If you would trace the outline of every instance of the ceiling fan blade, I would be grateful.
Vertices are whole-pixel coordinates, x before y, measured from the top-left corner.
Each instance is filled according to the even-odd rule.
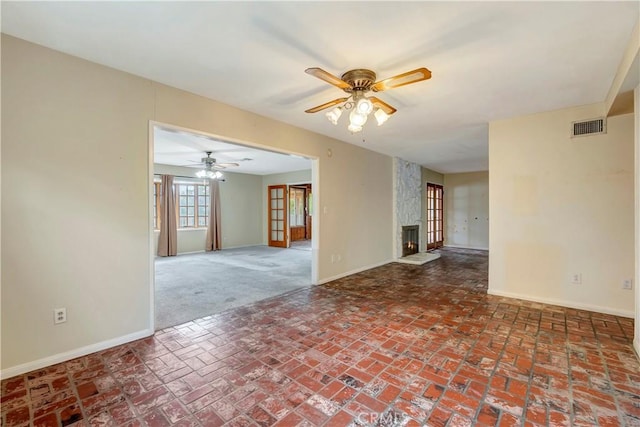
[[[374,92],[382,91],[418,82],[431,78],[431,73],[428,69],[423,67],[407,72],[395,76],[375,83],[371,88]]]
[[[306,73],[316,77],[341,89],[350,89],[351,87],[350,85],[341,79],[334,75],[326,71],[316,67],[312,67],[314,68],[309,68],[305,70]]]
[[[225,168],[228,167],[238,167],[239,165],[238,163],[232,162],[225,162],[221,163],[215,163],[214,166],[221,166]]]
[[[393,114],[398,110],[385,102],[376,97],[369,97],[369,99],[375,107],[378,107],[388,115],[391,115]]]
[[[307,113],[314,113],[325,109],[330,107],[347,101],[350,98],[346,97],[348,98],[339,98],[326,103],[309,109],[304,111]]]

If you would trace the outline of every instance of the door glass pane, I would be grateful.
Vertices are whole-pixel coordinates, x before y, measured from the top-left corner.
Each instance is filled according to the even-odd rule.
[[[278,237],[277,231],[272,231],[271,236],[271,240],[276,241],[277,239],[277,235]]]
[[[271,189],[271,197],[272,199],[276,197],[276,189]]]
[[[284,241],[284,232],[282,231],[278,231],[278,240],[280,241]]]
[[[277,196],[275,197],[279,198],[283,198],[284,197],[284,193],[282,192],[285,191],[281,188],[278,188],[277,191]]]
[[[272,221],[271,224],[271,229],[273,230],[277,230],[277,225],[278,221]]]
[[[277,208],[280,209],[284,209],[284,200],[282,199],[278,199],[277,202]]]

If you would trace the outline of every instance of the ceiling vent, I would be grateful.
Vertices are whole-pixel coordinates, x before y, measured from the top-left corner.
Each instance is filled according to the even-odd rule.
[[[572,122],[571,133],[571,137],[586,136],[591,135],[602,134],[606,134],[606,122],[604,118],[600,118],[594,119]]]

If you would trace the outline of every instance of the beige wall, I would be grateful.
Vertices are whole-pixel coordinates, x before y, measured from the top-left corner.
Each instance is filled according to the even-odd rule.
[[[608,118],[608,134],[576,138],[568,137],[571,121],[597,117],[603,114],[603,104],[598,104],[543,113],[490,123],[489,131],[490,193],[490,260],[489,293],[631,316],[634,312],[633,292],[622,288],[622,281],[634,275],[633,118],[631,114]],[[582,274],[582,284],[570,284],[571,275]]]
[[[422,181],[423,185],[428,182],[429,183],[444,185],[444,175],[438,172],[422,167],[421,170],[422,177]]]
[[[257,175],[236,173],[224,171],[225,181],[220,183],[221,220],[222,234],[222,248],[229,248],[262,244],[262,221],[261,212],[262,196],[261,187],[262,177]],[[178,229],[178,254],[185,253],[204,251],[206,243],[206,228]],[[160,174],[171,174],[181,176],[193,176],[196,171],[192,168],[155,164],[154,172]],[[157,253],[157,247],[159,231],[154,231],[154,253]]]
[[[489,245],[489,172],[480,172],[449,174],[444,174],[444,215],[445,245],[458,247],[480,249],[488,249]]]
[[[262,225],[263,223],[262,231],[261,242],[264,246],[268,244],[268,210],[267,208],[268,200],[267,187],[272,185],[312,183],[312,176],[311,169],[308,170],[304,170],[291,172],[266,175],[262,175],[261,188]]]
[[[2,40],[2,306],[2,376],[23,372],[153,333],[151,280],[153,235],[149,218],[149,199],[151,168],[149,149],[149,120],[223,136],[229,140],[318,158],[318,198],[321,211],[316,226],[321,244],[318,250],[318,277],[322,280],[386,262],[391,259],[392,193],[392,158],[185,92],[3,35]],[[53,308],[67,307],[69,322],[53,326]],[[340,262],[330,263],[333,252],[343,254]]]
[[[150,298],[148,180],[148,121],[153,113],[153,85],[142,79],[60,54],[2,35],[2,255],[2,370],[45,358],[122,337],[135,337],[150,333]],[[53,326],[53,308],[67,307],[68,323]]]

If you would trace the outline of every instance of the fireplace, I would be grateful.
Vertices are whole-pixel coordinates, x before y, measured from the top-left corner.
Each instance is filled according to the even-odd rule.
[[[419,225],[413,225],[411,226],[402,226],[402,257],[417,253],[419,252]]]

